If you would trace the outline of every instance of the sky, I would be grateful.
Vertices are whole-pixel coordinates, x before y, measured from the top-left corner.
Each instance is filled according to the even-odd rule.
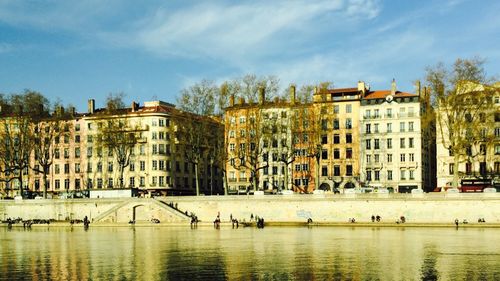
[[[300,85],[332,81],[335,88],[356,87],[358,81],[365,81],[374,90],[390,89],[392,78],[396,80],[398,90],[414,92],[413,81],[425,78],[425,68],[441,62],[449,65],[458,58],[480,57],[486,60],[485,68],[490,77],[500,74],[500,1],[494,0],[387,0],[325,0],[283,1],[275,0],[229,1],[151,0],[147,1],[125,0],[0,0],[0,94],[20,93],[27,89],[39,91],[51,100],[74,106],[81,112],[86,111],[88,98],[96,99],[96,107],[103,107],[107,94],[123,92],[127,103],[160,100],[175,103],[180,90],[204,79],[212,80],[217,84],[249,74],[278,76],[283,90],[291,83]]]

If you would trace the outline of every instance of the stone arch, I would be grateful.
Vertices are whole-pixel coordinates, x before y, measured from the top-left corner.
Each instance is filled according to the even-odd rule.
[[[328,182],[324,182],[319,186],[319,190],[330,191],[331,191],[331,187],[330,184],[326,183]]]
[[[349,180],[345,181],[340,184],[340,188],[346,189],[359,188],[359,183],[353,180]]]
[[[149,213],[146,209],[146,206],[142,204],[138,205],[135,205],[132,209],[132,219],[135,221],[148,221],[149,219]]]

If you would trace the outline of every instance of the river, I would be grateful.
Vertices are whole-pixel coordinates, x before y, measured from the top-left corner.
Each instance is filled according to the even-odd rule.
[[[0,280],[500,280],[500,230],[484,228],[451,228],[373,227],[277,227],[232,229],[228,226],[217,229],[202,227],[195,229],[184,227],[91,227],[86,231],[81,227],[37,227],[30,230],[15,227],[10,230],[5,227],[0,228]]]

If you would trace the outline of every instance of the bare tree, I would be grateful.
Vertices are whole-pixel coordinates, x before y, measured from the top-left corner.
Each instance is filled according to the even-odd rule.
[[[23,196],[24,180],[24,176],[28,176],[28,170],[30,162],[30,157],[33,151],[34,139],[35,131],[34,133],[33,124],[42,118],[48,116],[48,100],[41,94],[37,92],[27,90],[22,94],[13,94],[7,99],[3,99],[3,103],[0,121],[0,172],[4,174],[0,179],[0,181],[11,183],[17,181],[20,187],[20,195]]]
[[[453,179],[452,184],[453,188],[457,188],[459,183],[459,163],[468,162],[475,157],[477,152],[472,149],[473,144],[482,145],[483,143],[482,131],[484,127],[486,119],[481,116],[491,108],[493,100],[492,88],[488,86],[489,80],[486,76],[483,66],[483,60],[475,58],[472,59],[457,59],[455,63],[450,67],[446,67],[444,64],[440,63],[433,67],[426,68],[426,80],[432,96],[432,101],[436,110],[436,116],[437,128],[436,137],[443,146],[449,150],[450,156],[453,156]]]
[[[131,121],[131,117],[127,115],[127,110],[124,106],[123,100],[123,94],[116,95],[110,94],[107,99],[106,108],[104,115],[98,124],[98,131],[96,135],[96,144],[98,151],[102,151],[105,147],[108,153],[107,155],[115,158],[118,165],[119,179],[119,184],[120,188],[124,188],[124,181],[123,176],[125,168],[129,166],[131,158],[134,153],[134,149],[141,137],[141,133],[143,130],[140,125]],[[114,115],[122,110],[125,116],[116,116]]]

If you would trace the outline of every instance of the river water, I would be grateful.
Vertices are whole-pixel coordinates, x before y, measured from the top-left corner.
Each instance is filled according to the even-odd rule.
[[[193,230],[188,227],[91,227],[85,231],[81,225],[72,229],[61,227],[35,227],[31,230],[0,228],[0,280],[500,280],[500,229],[456,228],[437,228],[305,227],[268,227],[264,229],[248,228],[232,229],[224,226],[219,229],[204,226]]]

